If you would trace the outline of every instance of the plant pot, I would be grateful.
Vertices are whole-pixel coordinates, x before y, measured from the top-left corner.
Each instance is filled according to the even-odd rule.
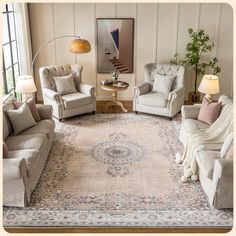
[[[190,93],[189,91],[188,97],[188,101],[190,104],[199,103],[200,101],[200,93],[198,92],[191,91]]]

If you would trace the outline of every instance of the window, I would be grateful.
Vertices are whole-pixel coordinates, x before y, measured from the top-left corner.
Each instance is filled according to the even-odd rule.
[[[19,66],[18,51],[17,47],[16,34],[14,4],[10,3],[12,4],[7,4],[5,5],[5,9],[2,16],[3,18],[3,43],[2,47],[3,53],[3,86],[4,84],[3,91],[3,95],[7,94],[11,92],[12,92],[15,87],[16,83],[19,73]]]

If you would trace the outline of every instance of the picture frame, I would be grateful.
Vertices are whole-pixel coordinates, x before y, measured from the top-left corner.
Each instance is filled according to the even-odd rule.
[[[97,18],[97,53],[97,73],[105,74],[110,73],[115,70],[122,74],[129,73],[133,73],[133,61],[134,55],[133,57],[134,49],[134,18]]]

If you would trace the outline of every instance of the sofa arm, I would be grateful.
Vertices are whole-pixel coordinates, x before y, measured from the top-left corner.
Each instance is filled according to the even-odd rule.
[[[37,110],[41,119],[52,119],[53,112],[52,107],[51,105],[45,105],[37,104],[37,106],[36,104]]]
[[[151,87],[149,83],[145,82],[144,83],[136,87],[134,87],[134,96],[140,96],[140,95],[148,93],[151,89]]]
[[[233,179],[233,160],[225,159],[219,159],[215,160],[215,162],[213,176],[217,178],[230,178],[232,177]]]
[[[62,104],[62,102],[61,95],[58,93],[52,90],[47,88],[43,88],[42,93],[43,91],[43,95],[52,100],[55,100],[58,104]]]
[[[22,171],[26,171],[26,162],[24,158],[5,158],[7,159],[3,159],[3,179],[4,181],[8,181],[20,178],[22,177]]]
[[[184,96],[184,88],[178,88],[174,90],[169,93],[168,98],[169,101],[172,101],[178,98],[179,97]]]
[[[183,120],[186,119],[197,119],[201,106],[195,105],[183,105],[181,109],[182,118]]]
[[[88,85],[90,84],[80,83],[78,87],[79,91],[84,94],[94,96],[95,89],[94,86]]]

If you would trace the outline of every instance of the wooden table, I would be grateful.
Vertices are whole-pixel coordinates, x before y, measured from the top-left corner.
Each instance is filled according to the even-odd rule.
[[[104,112],[106,112],[109,107],[112,106],[113,108],[117,106],[121,108],[123,112],[127,112],[127,110],[126,110],[121,102],[117,100],[117,93],[120,91],[126,90],[129,86],[129,84],[125,82],[121,81],[117,81],[112,85],[101,85],[101,87],[102,89],[107,91],[112,92],[112,101],[108,102],[105,107]],[[117,83],[120,82],[124,85],[122,86],[118,86]]]

